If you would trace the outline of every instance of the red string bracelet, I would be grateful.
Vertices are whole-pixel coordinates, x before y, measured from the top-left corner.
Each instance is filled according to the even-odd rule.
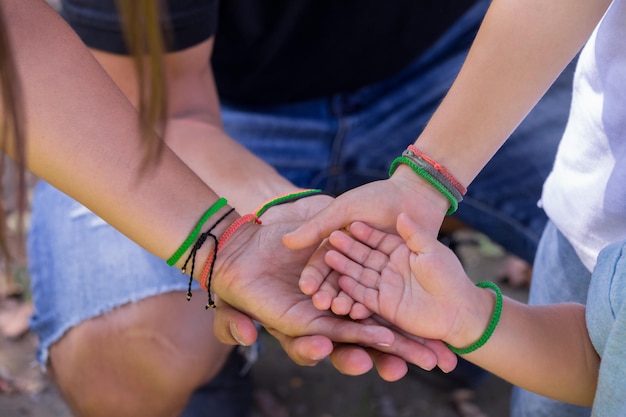
[[[216,244],[213,250],[207,257],[198,280],[202,288],[208,291],[208,302],[205,308],[215,308],[215,304],[210,291],[214,263],[218,252],[235,232],[245,223],[249,223],[262,224],[261,220],[254,214],[248,214],[241,217],[231,224],[221,236],[219,240],[215,239]]]
[[[446,178],[462,195],[466,194],[467,190],[444,166],[438,163],[429,157],[416,147],[414,145],[410,145],[406,148],[418,157],[420,157],[432,166]]]
[[[187,293],[186,297],[189,302],[192,296],[191,286],[192,288],[193,275],[195,267],[195,263],[197,251],[200,249],[208,237],[214,238],[215,243],[215,247],[217,247],[217,238],[211,233],[213,229],[236,209],[232,208],[225,213],[205,232],[200,235],[198,239],[194,245],[181,270],[182,273],[185,274],[187,265],[190,259],[191,261],[191,268],[189,276],[189,280]]]

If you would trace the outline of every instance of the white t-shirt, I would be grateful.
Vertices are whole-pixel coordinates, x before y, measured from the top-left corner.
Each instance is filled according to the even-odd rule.
[[[554,168],[545,183],[541,203],[548,216],[571,243],[586,267],[591,271],[595,265],[598,254],[608,244],[626,239],[626,0],[614,0],[581,53],[575,75],[572,105],[569,120],[557,153]]]

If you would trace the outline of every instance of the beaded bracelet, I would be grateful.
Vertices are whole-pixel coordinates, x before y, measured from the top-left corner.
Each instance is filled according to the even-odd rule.
[[[407,147],[407,150],[413,153],[414,155],[423,159],[435,169],[439,172],[458,190],[461,195],[465,195],[467,191],[465,187],[442,165],[438,163],[418,149],[415,145],[412,144]]]
[[[173,266],[189,248],[192,244],[197,238],[200,233],[202,227],[207,220],[218,211],[227,204],[227,200],[224,198],[220,198],[205,212],[196,225],[187,238],[176,251],[167,261],[168,266]]]
[[[325,192],[320,189],[307,189],[299,191],[296,192],[283,194],[276,197],[264,203],[255,211],[255,215],[259,217],[263,214],[270,208],[279,205],[291,202],[307,197],[317,195],[328,195],[333,196]]]
[[[395,159],[392,163],[389,172],[389,176],[393,175],[399,164],[406,164],[419,176],[428,182],[447,199],[450,204],[450,207],[445,214],[449,215],[453,214],[458,208],[458,202],[452,193],[426,170],[420,167],[406,157],[402,156]]]
[[[213,250],[207,257],[203,266],[200,276],[198,280],[202,288],[207,290],[208,294],[208,301],[205,307],[207,309],[216,307],[210,290],[214,266],[218,251],[222,248],[229,238],[245,223],[249,223],[262,224],[261,220],[254,214],[248,214],[241,217],[231,224],[221,236],[219,240],[212,235],[215,239],[215,245]]]
[[[454,196],[458,203],[463,202],[463,196],[453,184],[449,180],[449,179],[434,167],[421,157],[417,156],[410,150],[405,150],[401,155],[407,158],[426,171],[437,180]]]
[[[446,344],[451,351],[459,355],[463,355],[468,354],[482,347],[491,337],[500,319],[502,311],[503,301],[502,293],[498,286],[492,282],[482,281],[475,285],[481,288],[490,288],[496,293],[496,300],[493,314],[484,333],[482,335],[475,343],[465,348],[456,348],[447,343]]]

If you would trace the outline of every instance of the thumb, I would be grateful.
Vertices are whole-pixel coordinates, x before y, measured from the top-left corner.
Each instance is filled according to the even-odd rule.
[[[224,344],[248,346],[252,345],[256,340],[258,336],[258,331],[252,319],[229,305],[225,303],[220,303],[218,308],[215,309],[213,326],[215,335],[218,340]]]
[[[343,217],[337,215],[338,210],[331,204],[317,213],[307,220],[295,230],[284,235],[282,240],[284,245],[288,248],[294,250],[304,249],[319,244],[334,231],[344,227],[344,221]]]
[[[398,233],[405,241],[408,247],[412,252],[419,253],[427,252],[433,243],[438,242],[429,233],[418,226],[418,224],[405,213],[402,213],[398,216],[396,225]]]

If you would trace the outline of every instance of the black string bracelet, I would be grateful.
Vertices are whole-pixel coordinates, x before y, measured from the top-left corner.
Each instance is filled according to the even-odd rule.
[[[207,304],[204,309],[214,308],[216,307],[215,303],[212,297],[211,290],[211,284],[213,275],[213,271],[217,256],[219,242],[216,236],[212,234],[209,235],[214,239],[214,244],[212,260],[210,267],[209,275],[208,276],[206,285],[207,289],[207,297],[208,295]]]
[[[186,272],[186,266],[191,259],[191,267],[190,271],[189,278],[188,288],[186,296],[187,300],[190,301],[192,294],[191,290],[193,279],[193,274],[195,267],[195,261],[197,252],[202,246],[205,242],[208,237],[211,236],[214,238],[215,245],[214,252],[217,248],[217,238],[211,233],[214,228],[229,215],[236,209],[232,208],[223,215],[205,232],[200,235],[194,244],[191,251],[181,269],[181,271],[184,275]]]

